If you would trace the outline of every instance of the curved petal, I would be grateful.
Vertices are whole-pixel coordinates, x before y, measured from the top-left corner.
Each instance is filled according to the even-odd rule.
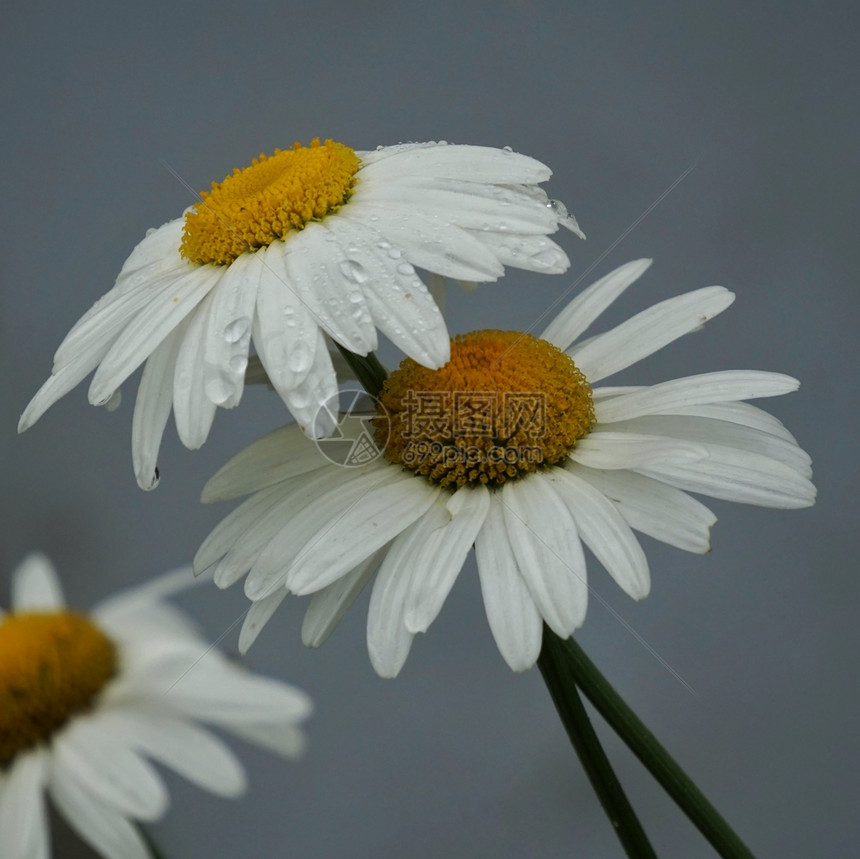
[[[514,671],[524,671],[534,664],[540,652],[542,641],[542,618],[519,571],[504,520],[504,512],[497,493],[491,493],[491,504],[484,524],[476,539],[476,555],[483,600],[491,632],[503,658]]]
[[[12,581],[11,604],[14,611],[43,610],[61,609],[65,604],[62,589],[53,565],[46,555],[36,552],[27,556],[15,570]]]
[[[682,491],[659,481],[631,471],[602,471],[569,463],[564,467],[589,483],[614,503],[623,517],[631,527],[656,539],[683,550],[703,554],[710,551],[710,530],[717,521],[716,516],[705,506]]]
[[[166,788],[154,768],[131,749],[128,736],[109,720],[96,718],[79,718],[68,726],[55,740],[54,756],[58,766],[74,774],[94,797],[122,814],[145,820],[155,820],[165,812],[169,803]]]
[[[412,585],[406,601],[404,622],[408,631],[412,633],[426,632],[438,614],[459,573],[486,518],[490,505],[490,492],[485,486],[480,485],[473,487],[461,487],[442,504],[437,500],[444,523],[426,535],[424,542],[416,547],[408,562],[413,566]]]
[[[317,531],[305,545],[294,562],[288,577],[288,585],[293,592],[300,594],[310,593],[334,581],[391,540],[430,508],[439,493],[439,489],[412,475],[401,477],[399,470],[393,469],[394,479],[374,486],[362,496],[357,497],[348,507],[341,507],[341,513],[324,529]]]
[[[441,177],[499,184],[532,184],[544,182],[551,176],[551,170],[547,166],[532,158],[506,149],[460,144],[430,143],[419,143],[385,147],[366,153],[360,153],[362,164],[359,175],[366,179],[406,175]]]
[[[124,329],[102,361],[92,380],[89,391],[89,401],[94,405],[100,405],[106,402],[116,390],[152,352],[159,343],[189,314],[194,311],[222,275],[221,271],[203,267],[190,266],[186,273],[161,285],[152,291],[146,304]]]
[[[377,569],[387,552],[387,547],[383,547],[360,564],[353,570],[329,585],[313,594],[304,616],[301,633],[303,645],[310,647],[319,647],[325,642],[353,602]]]
[[[560,636],[566,638],[583,623],[586,613],[588,592],[585,560],[576,525],[567,506],[539,473],[504,485],[501,494],[505,522],[518,567],[538,610],[548,625]]]
[[[262,255],[247,253],[239,256],[229,267],[212,291],[212,301],[202,349],[203,353],[202,383],[204,391],[213,404],[226,408],[233,408],[239,403],[243,390],[258,289],[263,262]]]
[[[59,765],[54,761],[49,785],[51,797],[71,827],[88,843],[103,855],[112,859],[151,859],[151,854],[138,831],[114,806],[107,805],[92,795],[81,780],[74,773]]]
[[[173,385],[179,349],[185,335],[188,320],[184,320],[153,352],[146,362],[138,390],[134,411],[132,429],[132,454],[134,471],[138,485],[145,490],[155,489],[159,482],[157,459],[163,434],[173,403]]]
[[[705,446],[686,441],[638,433],[607,430],[593,432],[578,441],[570,456],[570,460],[592,468],[605,469],[622,469],[644,467],[657,463],[693,462],[708,457]]]
[[[594,283],[578,295],[563,309],[543,332],[541,338],[552,343],[562,350],[566,350],[597,318],[608,306],[649,268],[653,260],[641,259],[626,263]]]
[[[246,654],[264,627],[288,594],[288,590],[284,588],[256,601],[252,602],[245,616],[238,640],[238,647],[241,654]]]
[[[273,431],[249,445],[228,461],[205,485],[201,495],[201,502],[206,503],[233,499],[265,488],[299,474],[305,474],[318,468],[331,466],[331,462],[320,452],[319,448],[305,437],[297,425],[292,424]]]
[[[556,490],[567,506],[576,523],[582,540],[624,591],[633,598],[638,600],[647,596],[650,589],[650,577],[647,559],[637,539],[613,503],[604,495],[572,472],[562,468],[549,471],[545,477]]]
[[[50,829],[44,801],[44,791],[48,768],[48,757],[44,750],[39,748],[17,755],[0,780],[0,851],[5,859],[50,859]]]
[[[712,286],[690,292],[661,302],[634,316],[612,329],[590,340],[587,344],[572,347],[567,353],[592,384],[623,369],[652,354],[680,337],[697,329],[730,306],[735,295],[721,286]]]
[[[650,414],[669,413],[675,408],[722,402],[730,402],[761,397],[779,396],[797,390],[800,382],[789,376],[773,372],[748,370],[744,371],[721,371],[685,377],[657,384],[644,389],[596,403],[595,410],[598,423],[610,423]]]
[[[236,797],[245,791],[247,784],[243,768],[234,754],[221,740],[205,729],[176,717],[149,710],[133,709],[117,710],[107,714],[116,729],[126,734],[136,749],[171,769],[197,786],[221,796]]]
[[[204,387],[204,345],[211,322],[211,312],[214,292],[210,292],[201,302],[189,320],[178,351],[174,370],[173,391],[174,415],[177,431],[182,442],[189,449],[198,449],[207,439],[217,407],[206,394]]]

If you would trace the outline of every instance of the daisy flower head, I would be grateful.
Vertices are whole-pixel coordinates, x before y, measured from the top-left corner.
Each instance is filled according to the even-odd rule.
[[[214,565],[215,582],[224,588],[246,574],[245,593],[253,602],[240,636],[240,649],[246,649],[287,594],[312,595],[301,630],[306,644],[317,647],[329,634],[365,584],[373,577],[367,626],[369,657],[380,676],[395,676],[403,666],[415,634],[427,630],[441,608],[473,544],[489,627],[504,658],[513,670],[527,670],[539,657],[543,622],[564,639],[584,622],[588,596],[584,544],[630,597],[645,598],[651,585],[648,564],[634,530],[689,552],[707,553],[714,514],[690,493],[767,507],[800,508],[815,502],[809,457],[776,418],[745,400],[794,392],[799,382],[779,373],[740,370],[707,373],[641,387],[604,387],[598,383],[701,326],[732,303],[734,294],[717,285],[662,301],[598,336],[579,339],[597,318],[651,263],[640,259],[620,267],[580,293],[538,337],[519,332],[479,331],[454,338],[450,362],[435,371],[407,358],[383,385],[376,423],[377,437],[388,440],[379,459],[361,468],[345,469],[327,461],[293,425],[276,431],[235,456],[205,487],[204,502],[252,494],[208,536],[194,559],[197,572]]]
[[[240,795],[246,786],[243,767],[222,740],[198,723],[206,722],[289,758],[302,751],[303,737],[299,724],[311,713],[307,695],[285,683],[249,674],[210,647],[181,612],[164,602],[164,597],[187,586],[190,573],[186,568],[109,599],[87,615],[67,608],[53,567],[45,557],[34,553],[23,562],[12,577],[12,611],[0,616],[0,851],[4,859],[49,859],[51,849],[45,794],[83,839],[107,859],[151,859],[134,821],[154,821],[166,811],[170,798],[151,760],[167,766],[200,787],[227,798]]]
[[[582,235],[562,204],[550,200],[539,186],[552,172],[537,160],[505,149],[441,143],[402,144],[360,153],[338,142],[317,140],[260,158],[217,184],[182,216],[150,231],[125,262],[115,284],[73,327],[55,354],[52,374],[22,413],[18,431],[26,430],[55,402],[95,370],[88,396],[93,405],[115,404],[120,386],[145,363],[135,405],[132,445],[135,475],[144,490],[157,485],[156,457],[171,408],[182,444],[194,450],[206,441],[217,407],[232,408],[241,400],[252,341],[269,379],[302,429],[316,438],[334,429],[321,405],[336,393],[336,380],[324,334],[351,352],[364,356],[377,347],[377,329],[420,364],[437,369],[449,359],[449,338],[442,315],[415,267],[426,270],[437,287],[450,277],[466,284],[498,280],[506,266],[547,273],[562,273],[570,265],[566,254],[547,236],[563,225]]]

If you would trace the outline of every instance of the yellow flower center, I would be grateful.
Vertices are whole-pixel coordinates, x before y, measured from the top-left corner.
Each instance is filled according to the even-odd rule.
[[[360,162],[352,148],[330,140],[321,143],[316,137],[307,148],[296,142],[290,150],[276,150],[272,157],[262,154],[243,170],[237,169],[220,183],[213,183],[211,192],[201,194],[202,200],[187,213],[180,250],[181,255],[192,262],[228,265],[243,253],[267,246],[276,240],[284,238],[289,231],[302,229],[307,222],[321,219],[344,204],[351,194]]]
[[[374,421],[377,442],[384,447],[384,454],[391,462],[403,465],[439,485],[450,487],[481,484],[497,487],[509,480],[562,461],[595,423],[591,390],[585,377],[568,356],[552,344],[529,335],[510,331],[485,330],[459,336],[451,341],[451,360],[439,370],[428,369],[408,358],[387,379],[379,396],[383,407]]]
[[[71,611],[11,613],[0,622],[0,768],[10,762],[17,753],[46,740],[71,717],[88,709],[95,697],[117,670],[117,653],[114,645],[87,617]]]

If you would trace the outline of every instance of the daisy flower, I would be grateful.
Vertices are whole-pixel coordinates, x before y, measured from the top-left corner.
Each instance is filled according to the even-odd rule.
[[[166,811],[169,801],[165,785],[150,759],[167,766],[204,789],[229,798],[243,793],[246,779],[241,764],[222,741],[198,723],[203,720],[290,758],[300,753],[304,740],[298,724],[311,713],[308,696],[285,683],[249,674],[210,647],[181,612],[162,601],[164,597],[187,586],[190,572],[184,569],[107,600],[87,615],[66,608],[54,569],[45,557],[34,553],[15,572],[12,584],[12,612],[0,616],[0,854],[5,859],[47,859],[51,853],[45,793],[78,834],[107,859],[151,859],[134,821],[154,821]]]
[[[237,455],[205,486],[204,502],[253,494],[210,533],[194,559],[197,571],[213,566],[216,583],[225,588],[247,573],[245,592],[253,602],[240,636],[240,650],[246,649],[287,594],[312,595],[302,629],[305,644],[316,647],[327,637],[366,582],[373,576],[366,639],[373,666],[381,676],[396,676],[407,657],[415,633],[426,631],[440,610],[473,544],[488,622],[502,656],[515,671],[529,668],[540,653],[543,622],[565,639],[585,620],[588,592],[583,543],[629,596],[639,600],[649,594],[649,566],[634,530],[690,552],[707,553],[714,513],[688,493],[768,507],[801,508],[815,502],[809,458],[777,419],[744,400],[785,394],[798,388],[796,379],[772,372],[738,370],[707,373],[642,387],[601,387],[600,382],[699,327],[732,304],[733,293],[714,285],[660,302],[604,333],[579,341],[586,329],[651,263],[640,259],[620,267],[579,294],[539,337],[517,332],[480,331],[454,338],[450,362],[435,371],[408,359],[385,381],[373,425],[382,455],[372,463],[351,470],[331,463],[293,425],[274,432]]]
[[[73,327],[55,354],[52,374],[21,415],[19,432],[28,428],[54,403],[95,370],[88,397],[93,405],[115,404],[121,384],[145,361],[134,412],[132,448],[136,479],[144,490],[157,485],[157,452],[172,407],[180,440],[193,450],[205,443],[217,407],[236,407],[242,395],[251,340],[271,382],[300,426],[310,435],[321,437],[333,429],[320,405],[336,393],[336,380],[323,331],[344,348],[362,356],[377,348],[377,329],[420,364],[436,369],[449,361],[449,340],[442,314],[414,267],[428,271],[436,284],[448,277],[467,283],[496,281],[507,266],[548,273],[564,273],[570,261],[548,236],[562,224],[581,236],[576,220],[537,186],[552,174],[544,164],[506,149],[439,143],[405,144],[360,153],[336,141],[314,142],[260,158],[212,187],[184,216],[149,231],[125,262],[115,284]]]

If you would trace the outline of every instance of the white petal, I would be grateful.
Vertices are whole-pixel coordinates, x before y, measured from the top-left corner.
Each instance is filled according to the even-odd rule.
[[[363,588],[378,568],[387,551],[386,546],[360,563],[356,568],[328,586],[316,592],[312,596],[304,616],[301,633],[303,644],[309,647],[319,647],[325,642]]]
[[[440,490],[412,474],[401,478],[399,470],[395,470],[396,478],[376,486],[341,512],[338,518],[330,522],[327,528],[314,534],[302,549],[295,561],[288,578],[288,585],[293,592],[300,594],[310,593],[330,583],[359,564],[364,559],[387,543],[424,513],[433,504]]]
[[[234,724],[289,721],[296,722],[306,719],[312,711],[312,705],[308,696],[298,689],[280,681],[244,672],[225,662],[221,666],[202,668],[200,662],[173,684],[165,697],[165,702],[187,715],[230,729]]]
[[[569,268],[570,262],[565,252],[554,242],[543,235],[534,236],[508,232],[470,231],[474,238],[490,249],[503,265],[541,273],[556,274],[565,272]]]
[[[69,725],[56,739],[54,749],[55,760],[64,770],[73,771],[94,797],[123,814],[145,820],[155,820],[165,812],[169,803],[166,788],[153,767],[132,750],[130,737],[109,720],[80,718]]]
[[[179,261],[186,262],[179,254],[184,227],[185,219],[184,215],[163,224],[159,227],[148,230],[144,238],[137,244],[123,264],[117,279],[118,284],[123,284],[130,279],[132,274],[151,265],[162,264],[175,264]]]
[[[177,431],[183,444],[190,449],[198,449],[207,439],[217,408],[204,391],[204,345],[211,322],[211,312],[214,292],[210,292],[202,301],[191,316],[178,351],[174,371],[173,394],[174,415]]]
[[[428,531],[438,525],[435,506],[403,530],[394,540],[378,571],[370,597],[367,624],[367,646],[372,665],[379,676],[387,678],[396,677],[408,657],[414,635],[407,630],[405,623],[406,603],[414,576],[414,571],[409,561],[416,545],[424,540]]]
[[[379,243],[386,252],[402,253],[411,264],[446,277],[481,282],[497,280],[505,270],[494,254],[466,231],[452,223],[399,205],[367,202],[361,205],[341,210],[336,217],[352,221],[371,222],[382,238]]]
[[[108,859],[151,859],[151,854],[138,831],[114,806],[107,805],[93,796],[78,776],[55,761],[50,782],[50,793],[53,800],[72,828],[87,842]]]
[[[232,499],[267,487],[299,474],[304,474],[321,467],[331,467],[331,462],[324,457],[317,446],[307,439],[296,425],[290,425],[278,429],[257,440],[227,462],[206,484],[201,495],[201,500],[205,503]]]
[[[425,632],[435,619],[448,595],[483,524],[490,506],[490,493],[486,487],[479,485],[474,487],[462,487],[446,500],[437,499],[434,506],[438,506],[443,519],[441,527],[435,528],[413,552],[411,562],[414,566],[412,585],[406,603],[405,625],[410,633]]]
[[[664,438],[657,435],[600,430],[594,431],[578,441],[576,446],[569,456],[571,460],[592,468],[607,469],[618,469],[635,468],[652,464],[666,462],[672,463],[697,461],[707,456],[706,447],[691,442]]]
[[[186,330],[186,321],[182,322],[153,352],[146,362],[137,393],[132,426],[132,453],[134,470],[138,485],[145,490],[152,490],[158,485],[157,460],[163,434],[173,403],[173,385],[177,355]]]
[[[542,641],[542,619],[520,574],[508,535],[498,492],[491,494],[491,504],[485,523],[477,537],[475,547],[482,594],[489,625],[502,657],[514,671],[524,671],[534,664],[540,652]]]
[[[203,388],[208,398],[216,405],[231,409],[238,404],[242,395],[258,289],[262,259],[256,254],[247,253],[239,256],[227,269],[224,275],[212,291],[212,303],[203,345]]]
[[[247,612],[240,633],[238,643],[239,653],[246,654],[264,627],[288,594],[285,588],[271,594],[263,599],[253,602]]]
[[[678,414],[717,419],[763,431],[795,444],[797,443],[795,438],[776,417],[762,409],[751,404],[740,402],[706,404],[677,408],[673,410],[673,414]]]
[[[4,859],[50,859],[50,829],[45,807],[43,791],[45,784],[49,759],[43,750],[37,748],[30,751],[19,753],[13,760],[0,781],[0,850]]]
[[[306,746],[306,737],[301,729],[292,724],[284,722],[276,723],[246,723],[231,726],[229,730],[237,736],[247,741],[255,744],[269,751],[291,759],[297,758],[303,753]]]
[[[630,431],[681,439],[703,444],[716,444],[761,454],[781,462],[805,477],[811,477],[811,457],[795,443],[762,431],[731,422],[687,415],[650,415],[612,424],[613,431]]]
[[[296,286],[289,281],[284,269],[283,250],[276,244],[266,251],[261,269],[253,331],[253,339],[260,359],[274,388],[283,397],[299,384],[306,376],[312,365],[318,330],[318,325],[298,293]]]
[[[730,306],[735,295],[722,287],[714,286],[697,290],[659,303],[627,320],[623,323],[591,340],[585,345],[572,347],[567,353],[592,384],[625,368],[650,355],[682,336],[695,330]]]
[[[410,144],[398,146],[383,147],[379,150],[361,154],[362,166],[358,174],[364,179],[378,179],[405,175],[436,176],[482,182],[505,184],[533,184],[546,181],[551,175],[551,170],[545,165],[530,157],[505,149],[468,145],[432,144]]]
[[[152,352],[155,348],[187,315],[193,311],[222,275],[219,267],[211,266],[192,267],[186,274],[155,289],[146,305],[130,322],[113,344],[94,375],[89,391],[89,399],[92,404],[99,405],[107,401],[114,392]]]
[[[586,468],[570,463],[565,467],[582,479],[587,481],[613,502],[631,527],[665,543],[690,552],[703,553],[710,551],[710,529],[717,521],[716,517],[707,507],[680,490],[648,477],[629,471],[603,471]]]
[[[318,323],[330,336],[354,353],[364,355],[377,348],[377,338],[362,291],[364,281],[376,274],[367,270],[367,253],[359,251],[359,242],[353,243],[354,253],[350,256],[348,237],[341,234],[348,223],[339,218],[330,219],[331,226],[311,222],[297,235],[284,245],[283,263],[286,281]],[[357,254],[361,256],[361,261],[351,258]]]
[[[113,340],[102,339],[89,345],[86,349],[74,355],[68,362],[54,367],[52,373],[27,406],[19,419],[18,432],[24,432],[40,418],[48,408],[79,384],[102,360],[112,345]]]
[[[527,585],[537,608],[548,625],[560,636],[567,638],[585,619],[588,593],[585,560],[575,523],[567,507],[539,473],[514,482],[508,482],[502,487],[501,502],[504,508],[504,519],[520,572]]]
[[[277,505],[283,501],[287,488],[281,484],[260,491],[247,499],[219,523],[204,540],[194,557],[193,565],[196,576],[213,565],[235,548],[238,541]]]
[[[547,472],[544,476],[554,487],[567,506],[576,523],[581,538],[622,589],[631,597],[638,600],[647,596],[650,589],[650,576],[646,556],[634,534],[612,502],[588,483],[576,476],[573,472],[557,468]]]
[[[247,787],[244,770],[236,757],[222,741],[205,729],[172,716],[150,710],[126,709],[105,714],[117,727],[128,735],[129,741],[138,750],[173,770],[197,786],[222,796],[233,797],[241,795]]]
[[[307,546],[330,540],[340,527],[341,519],[372,490],[380,485],[388,485],[399,473],[395,468],[372,466],[350,470],[334,466],[317,474],[302,483],[288,500],[288,507],[278,508],[278,515],[281,525],[257,558],[245,582],[245,594],[254,602],[269,595],[286,584],[291,589],[291,579],[287,576]],[[374,551],[376,546],[340,572],[346,572]]]
[[[330,404],[337,401],[338,390],[336,377],[332,364],[329,351],[322,330],[318,329],[310,368],[304,378],[292,390],[279,392],[297,423],[309,438],[324,438],[332,434],[337,424],[337,419],[331,410]]]
[[[636,470],[685,490],[735,502],[785,509],[795,509],[810,506],[815,502],[816,492],[814,485],[791,468],[762,455],[732,448],[709,444],[709,457],[703,461],[678,465],[655,465]]]
[[[726,402],[781,395],[797,390],[799,382],[790,376],[764,371],[722,371],[690,376],[657,384],[638,391],[595,403],[596,416],[599,423],[609,423],[648,414],[671,413],[673,409],[709,403]]]
[[[52,563],[43,553],[32,553],[26,557],[13,573],[11,600],[12,609],[22,611],[45,609],[49,610],[63,607],[65,603],[61,586]]]
[[[541,335],[541,339],[547,340],[563,350],[567,349],[597,318],[615,299],[644,273],[651,264],[651,259],[641,259],[627,263],[611,272],[584,290],[563,309]]]

